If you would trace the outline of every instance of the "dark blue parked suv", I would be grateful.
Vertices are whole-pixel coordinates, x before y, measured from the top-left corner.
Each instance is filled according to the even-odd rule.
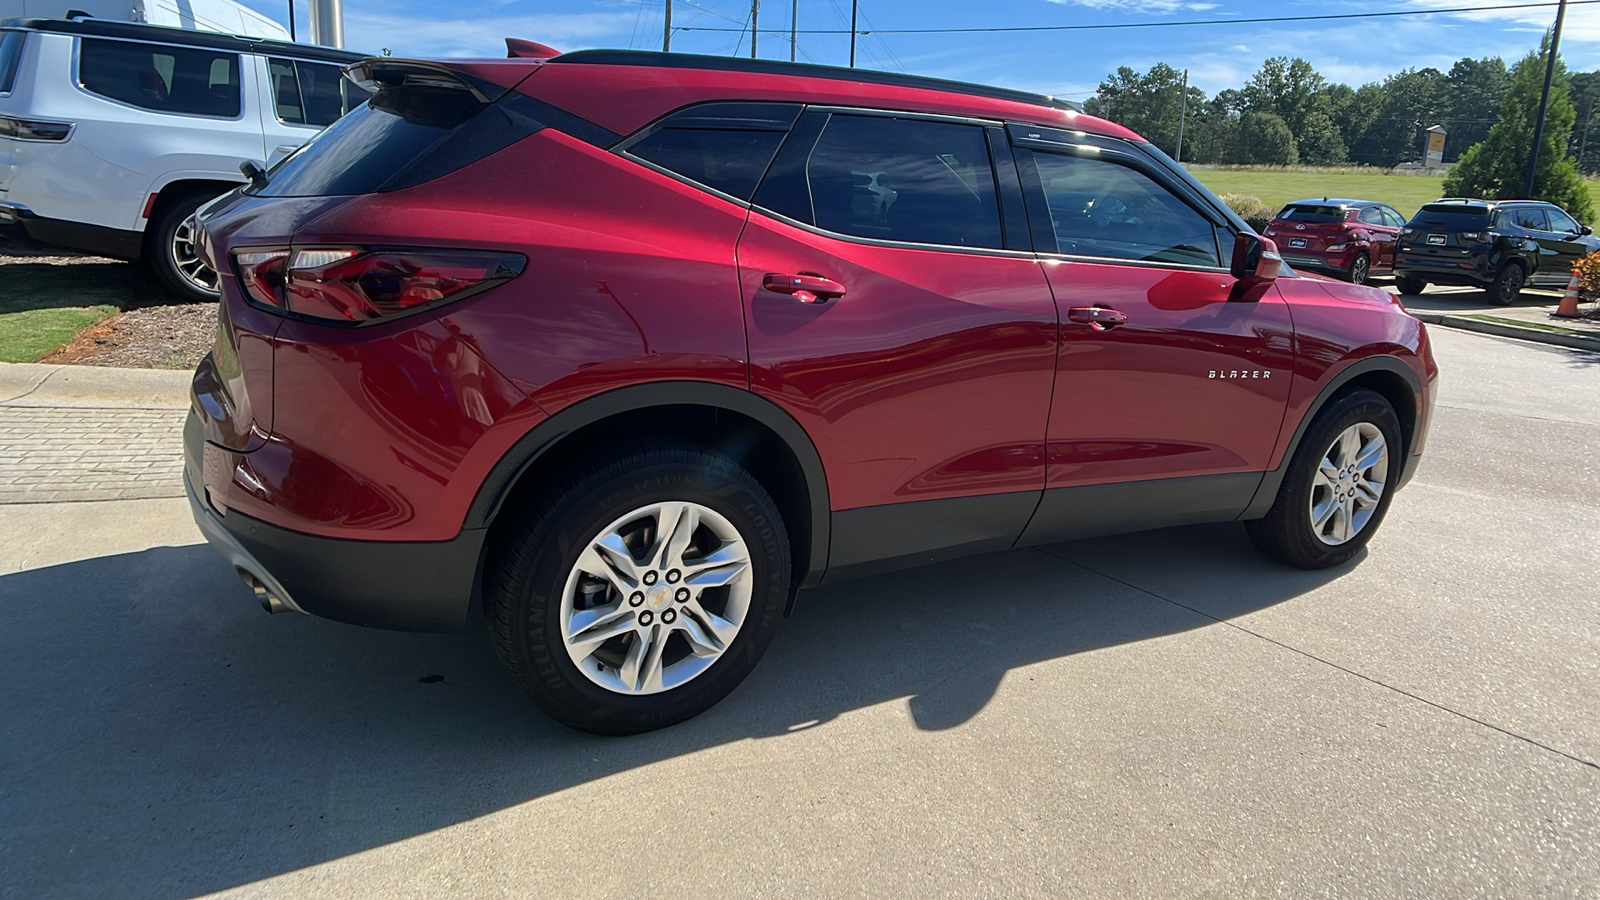
[[[1395,281],[1402,294],[1418,294],[1429,284],[1477,286],[1486,289],[1492,302],[1503,306],[1515,302],[1524,285],[1563,286],[1569,281],[1574,263],[1582,256],[1600,249],[1600,240],[1558,206],[1547,202],[1522,200],[1490,201],[1471,199],[1445,199],[1424,205],[1403,228],[1396,251]]]

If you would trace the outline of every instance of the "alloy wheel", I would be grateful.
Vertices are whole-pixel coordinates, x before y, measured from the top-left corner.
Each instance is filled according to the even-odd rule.
[[[560,610],[561,635],[570,659],[589,681],[607,690],[626,695],[653,694],[677,688],[711,668],[735,641],[750,611],[753,582],[750,551],[735,526],[718,512],[696,503],[655,503],[625,514],[601,530],[578,558],[565,583]]]
[[[1389,459],[1387,443],[1381,430],[1374,424],[1360,421],[1341,432],[1324,454],[1313,479],[1309,507],[1309,514],[1313,532],[1325,545],[1336,546],[1345,544],[1362,532],[1378,509],[1388,479]]]
[[[199,290],[209,294],[219,293],[217,273],[200,258],[195,243],[198,227],[197,215],[190,215],[181,222],[175,230],[169,251],[176,270],[185,280]]]
[[[1349,274],[1350,282],[1357,285],[1362,285],[1367,282],[1370,271],[1370,264],[1365,254],[1358,254],[1352,263]]]

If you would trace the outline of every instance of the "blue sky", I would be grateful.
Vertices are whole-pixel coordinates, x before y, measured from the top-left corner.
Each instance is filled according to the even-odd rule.
[[[1305,56],[1328,78],[1358,85],[1410,66],[1446,69],[1460,56],[1504,56],[1510,63],[1533,49],[1554,18],[1554,8],[1537,9],[1318,23],[1251,24],[1085,32],[966,35],[868,35],[858,39],[857,65],[1018,88],[1075,99],[1087,97],[1104,76],[1123,64],[1142,71],[1158,61],[1190,70],[1192,83],[1211,93],[1241,84],[1268,56]],[[397,56],[504,56],[504,36],[542,41],[564,51],[594,47],[660,49],[664,0],[345,0],[346,46],[371,53],[387,47]],[[937,0],[862,0],[862,29],[1081,24],[1306,15],[1499,4],[1509,0],[1348,0],[1337,5],[1311,0],[1026,0],[983,5]],[[1600,69],[1600,5],[1569,7],[1562,45],[1563,57],[1574,72]],[[675,27],[744,27],[751,8],[739,0],[674,0]],[[749,35],[684,30],[673,35],[674,51],[749,55]],[[768,31],[787,30],[792,0],[766,0],[761,9],[760,56],[788,59],[788,38]],[[800,28],[848,29],[850,0],[798,0]],[[848,59],[848,35],[800,35],[800,60],[843,65]],[[287,1],[243,0],[252,7],[287,22]],[[296,13],[302,39],[308,35],[305,0]]]

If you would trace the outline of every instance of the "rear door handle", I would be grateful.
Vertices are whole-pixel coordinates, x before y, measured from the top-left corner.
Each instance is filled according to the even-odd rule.
[[[1068,319],[1073,322],[1089,324],[1094,331],[1103,331],[1128,322],[1128,314],[1112,309],[1098,306],[1070,308],[1068,312]]]
[[[842,297],[847,292],[844,285],[811,272],[803,272],[796,274],[766,274],[763,279],[763,286],[766,290],[778,293],[789,294],[802,303],[814,304],[826,302],[830,298]]]

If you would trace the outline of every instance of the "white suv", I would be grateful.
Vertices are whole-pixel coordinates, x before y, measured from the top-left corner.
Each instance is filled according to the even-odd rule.
[[[216,277],[194,252],[192,218],[197,207],[247,181],[239,167],[245,160],[263,166],[283,157],[366,98],[368,93],[342,76],[341,67],[362,55],[316,46],[113,21],[18,19],[0,25],[0,225],[20,225],[34,240],[130,260],[146,259],[165,283],[182,296],[206,300],[217,297]]]

